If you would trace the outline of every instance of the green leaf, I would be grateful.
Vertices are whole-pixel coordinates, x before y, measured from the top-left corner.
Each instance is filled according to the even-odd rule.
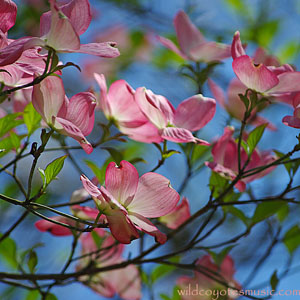
[[[241,140],[241,145],[243,149],[244,149],[247,154],[251,153],[250,152],[250,149],[247,143],[243,140]],[[238,143],[238,137],[236,140],[236,143]]]
[[[59,62],[59,58],[57,54],[55,53],[53,53],[51,64],[51,68],[50,69],[52,70],[57,66]]]
[[[242,102],[244,103],[246,110],[248,110],[250,102],[248,98],[242,94],[238,94],[239,97]]]
[[[270,202],[267,202],[261,203],[257,205],[256,209],[252,218],[252,222],[254,223],[258,223],[270,217],[279,211],[281,208],[285,203],[281,201],[274,201]]]
[[[211,148],[207,146],[201,145],[197,145],[190,143],[191,144],[194,146],[192,150],[191,159],[191,164],[193,165],[201,159],[204,158],[205,155],[210,152]]]
[[[84,160],[84,161],[87,165],[93,172],[94,174],[97,178],[100,183],[102,183],[104,181],[102,170],[93,162],[89,160]]]
[[[110,147],[103,147],[101,148],[107,151],[108,151],[112,158],[114,162],[118,165],[121,164],[119,163],[123,160],[123,156],[122,153],[115,149]]]
[[[39,168],[38,169],[38,170],[42,179],[43,185],[43,189],[45,189],[47,185],[47,182],[45,172],[43,169]]]
[[[2,261],[6,263],[10,266],[16,269],[18,266],[18,265],[16,257],[17,252],[17,248],[16,244],[13,239],[12,239],[8,237],[2,241],[0,247],[0,256],[2,256]],[[0,234],[1,237],[3,235],[1,234]]]
[[[142,271],[141,273],[141,277],[142,283],[146,284],[144,285],[149,285],[149,283],[148,276],[146,272]]]
[[[19,260],[21,264],[24,263],[25,258],[30,255],[28,254],[33,251],[35,249],[39,247],[43,247],[45,245],[42,243],[37,243],[33,245],[33,246],[26,250],[21,252],[19,255],[20,259]]]
[[[227,4],[233,8],[235,10],[240,13],[244,13],[246,9],[245,8],[244,4],[242,0],[226,0]]]
[[[77,64],[70,62],[65,63],[67,64],[61,65],[60,65],[54,68],[52,72],[55,73],[55,72],[63,70],[64,68],[69,67],[71,66],[77,68],[81,73],[81,69]],[[53,75],[55,75],[54,73]]]
[[[179,64],[183,64],[185,63],[184,59],[172,51],[170,50],[161,48],[161,49],[158,50],[156,55],[153,57],[153,61],[152,61],[155,66],[160,69],[164,69],[170,65],[171,64],[176,63],[177,65]],[[166,37],[169,38],[170,36]]]
[[[287,163],[285,164],[284,165],[285,168],[289,174],[291,173],[292,163]],[[277,150],[273,150],[278,157],[280,158],[284,156],[284,153],[281,152]]]
[[[283,241],[289,252],[291,255],[300,245],[300,230],[299,226],[295,225],[296,226],[291,227],[286,233],[283,239]]]
[[[277,276],[277,270],[275,270],[270,279],[270,284],[272,288],[272,290],[276,290],[276,288],[279,282],[279,280]]]
[[[36,252],[32,250],[29,252],[27,264],[29,269],[31,273],[34,273],[35,272],[35,268],[38,262],[38,258]]]
[[[297,54],[299,53],[300,47],[299,43],[295,41],[291,41],[283,46],[283,48],[281,48],[280,52],[277,56],[280,60],[282,63],[293,62],[294,59]]]
[[[167,152],[163,153],[162,157],[165,158],[165,159],[170,157],[175,154],[180,154],[181,152],[174,150],[168,150]]]
[[[132,47],[138,47],[142,46],[145,40],[145,36],[143,35],[145,35],[143,31],[141,31],[135,30],[137,31],[132,31],[130,34],[130,38],[132,43]]]
[[[164,276],[165,276],[175,270],[177,267],[170,265],[159,265],[153,269],[151,274],[150,277],[152,283],[156,282],[158,279]],[[180,258],[178,257],[177,257],[172,260],[174,262],[178,262]]]
[[[49,164],[47,166],[45,170],[39,169],[39,171],[43,181],[43,189],[44,189],[50,184],[52,180],[56,179],[56,177],[59,173],[63,167],[64,163],[65,158],[66,160],[67,155],[65,155],[54,160]]]
[[[36,290],[33,290],[29,291],[27,295],[25,300],[39,300],[40,298],[40,293]]]
[[[289,214],[289,207],[288,203],[284,203],[284,204],[277,212],[277,217],[280,222],[282,222],[286,219]]]
[[[253,130],[250,133],[247,139],[247,143],[249,147],[249,152],[250,154],[253,152],[261,138],[263,134],[265,129],[268,124],[266,123],[267,124],[263,124],[257,127]]]
[[[161,299],[164,300],[173,300],[171,298],[164,294],[160,294]]]
[[[11,131],[7,137],[1,139],[0,142],[0,157],[4,156],[12,150],[18,150],[20,147],[23,136],[18,136],[15,132]]]
[[[209,187],[212,192],[213,190],[213,197],[217,197],[224,189],[228,183],[228,179],[225,178],[221,176],[217,173],[216,172],[212,172],[210,178]]]
[[[25,125],[27,126],[29,136],[38,128],[40,124],[41,118],[40,114],[36,111],[32,104],[32,102],[30,102],[25,108],[23,117]]]
[[[91,233],[93,240],[95,243],[98,249],[100,249],[104,239],[99,236],[95,231],[92,231]]]
[[[166,300],[181,300],[180,291],[181,289],[177,286],[176,285],[173,289],[173,292],[172,297],[170,297],[165,294],[160,294],[161,299]]]
[[[47,294],[46,298],[44,299],[47,300],[58,300],[56,296],[53,294]]]
[[[127,161],[134,165],[135,164],[141,162],[141,163],[145,163],[146,165],[147,161],[140,157],[136,157],[138,158],[134,158]]]
[[[259,44],[260,45],[267,48],[272,41],[279,28],[279,26],[280,20],[272,20],[270,21],[263,23],[265,24],[260,25],[256,32],[256,39]]]
[[[19,119],[15,119],[19,116],[20,116],[20,113],[17,113],[13,114],[9,114],[1,118],[0,119],[0,138],[14,128],[24,123],[23,122],[23,121]]]
[[[171,300],[181,300],[181,298],[179,294],[179,290],[181,289],[177,286],[176,285],[173,289],[173,293],[172,298]]]
[[[250,220],[244,213],[244,212],[237,208],[231,205],[230,206],[228,205],[229,206],[224,206],[223,209],[224,211],[229,213],[241,220],[248,228],[249,222],[250,224]]]

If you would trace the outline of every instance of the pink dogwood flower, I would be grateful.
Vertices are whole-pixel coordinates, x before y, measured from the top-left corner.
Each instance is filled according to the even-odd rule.
[[[86,92],[79,93],[73,96],[70,100],[66,97],[62,80],[56,76],[49,76],[40,83],[34,86],[32,96],[32,101],[33,105],[44,121],[51,127],[63,134],[71,137],[78,141],[86,153],[89,154],[93,151],[92,145],[84,138],[91,133],[94,125],[94,112],[96,104],[95,98],[92,93]]]
[[[200,94],[192,96],[180,103],[176,110],[175,110],[173,106],[164,96],[155,94],[150,90],[149,90],[142,87],[137,89],[135,95],[135,99],[141,110],[151,123],[157,128],[160,135],[163,139],[178,143],[186,143],[191,142],[205,145],[209,145],[208,142],[197,138],[193,136],[192,131],[196,131],[204,127],[214,116],[216,108],[216,103],[214,99],[205,97]]]
[[[293,101],[294,111],[293,116],[285,116],[282,120],[283,124],[287,125],[288,126],[296,128],[300,128],[300,93],[297,93],[294,98]]]
[[[6,33],[10,28],[14,26],[16,20],[17,12],[17,7],[15,3],[13,1],[9,0],[3,0],[1,1],[0,14],[0,31],[2,31],[2,33]]]
[[[228,112],[230,116],[239,120],[243,120],[246,109],[245,106],[238,95],[240,94],[244,94],[247,88],[241,81],[236,78],[229,83],[227,91],[227,98],[221,87],[220,87],[212,80],[208,78],[208,84],[213,96],[223,109],[224,108]],[[276,130],[276,127],[267,120],[257,114],[257,110],[258,109],[254,108],[251,113],[248,123],[258,126],[263,124],[268,123],[267,127],[271,130]]]
[[[120,269],[103,272],[93,275],[82,276],[78,279],[103,297],[111,298],[117,295],[122,299],[127,300],[141,300],[141,281],[138,269],[135,265],[130,265],[121,269]],[[88,256],[84,259],[81,259],[76,268],[79,270],[89,265],[91,258],[93,261],[95,266],[99,268],[120,263],[124,261],[122,254],[124,249],[124,245],[116,243],[117,242],[112,236],[112,235],[100,228],[96,228],[93,232],[84,234],[80,239],[82,247],[82,256],[92,252],[94,253],[92,256]],[[96,253],[95,252],[99,249],[93,237],[96,234],[101,241],[101,252]]]
[[[191,215],[190,210],[189,203],[186,197],[183,197],[180,204],[176,206],[174,210],[170,213],[166,215],[159,218],[159,221],[164,224],[169,228],[171,229],[175,229],[185,222]]]
[[[224,129],[224,133],[222,137],[220,137],[214,145],[212,149],[213,162],[206,162],[206,165],[221,176],[226,178],[232,180],[237,176],[238,172],[238,145],[233,137],[234,129],[233,127],[227,127]],[[268,151],[259,152],[257,148],[252,153],[250,161],[246,167],[245,171],[270,164],[277,158]],[[251,176],[246,177],[242,179],[237,182],[236,187],[240,192],[244,191],[247,183],[264,176],[271,172],[274,168],[274,166],[263,171]],[[243,147],[241,147],[240,155],[241,161],[241,166],[245,166],[244,165],[248,159],[248,155]]]
[[[38,69],[40,64],[45,65],[43,60],[43,56],[36,54],[34,62],[31,57],[32,55],[32,50],[26,50],[19,61],[20,62],[9,65],[0,67],[1,71],[0,74],[0,82],[7,86],[15,86],[25,84],[33,80],[33,75]],[[16,4],[10,0],[2,0],[0,7],[0,57],[3,50],[10,45],[13,41],[7,38],[7,32],[10,28],[14,26],[16,20],[17,8]]]
[[[118,167],[113,161],[109,164],[106,170],[105,183],[105,187],[102,186],[99,188],[95,185],[84,175],[81,176],[81,180],[85,189],[93,198],[98,208],[106,217],[111,231],[114,237],[120,242],[126,244],[130,244],[131,240],[139,238],[138,230],[141,230],[155,237],[156,241],[162,243],[166,243],[166,235],[160,232],[147,218],[157,218],[169,213],[174,209],[180,198],[179,194],[170,186],[170,181],[162,175],[150,172],[145,174],[140,177],[135,167],[127,161],[122,161]]]
[[[100,43],[80,44],[80,40],[79,36],[85,32],[91,21],[91,14],[90,5],[88,0],[74,0],[60,7],[57,4],[55,0],[49,0],[51,8],[51,12],[48,12],[42,15],[40,22],[40,27],[41,37],[24,37],[14,41],[0,51],[0,66],[5,66],[13,63],[18,60],[24,51],[35,47],[52,48],[58,52],[77,53],[82,53],[94,55],[102,57],[115,57],[119,56],[119,52],[117,48],[114,47],[116,43],[110,42]]]
[[[101,109],[108,120],[114,122],[121,132],[127,135],[132,139],[140,142],[149,143],[160,143],[162,139],[159,134],[157,128],[150,122],[148,120],[135,101],[134,97],[135,93],[134,89],[124,80],[118,80],[112,83],[108,92],[104,75],[94,74],[96,80],[100,88],[101,95],[97,107]]]
[[[237,31],[234,36],[231,50],[233,61],[232,66],[236,75],[243,84],[248,88],[267,96],[275,96],[287,93],[295,92],[300,90],[300,72],[295,72],[290,65],[284,65],[280,67],[267,66],[261,63],[257,64],[246,54],[240,39],[240,33]]]
[[[195,61],[200,61],[208,63],[216,61],[220,61],[230,56],[230,45],[227,45],[215,42],[210,42],[206,41],[202,34],[198,29],[191,21],[187,15],[184,11],[179,11],[174,19],[174,25],[180,49],[170,40],[163,37],[158,37],[159,41],[166,47],[180,56],[185,59]]]
[[[197,260],[196,265],[199,269],[194,271],[194,277],[184,276],[177,279],[177,284],[182,291],[187,290],[208,290],[213,291],[220,290],[224,290],[224,286],[219,283],[211,278],[205,275],[205,273],[216,279],[221,281],[225,281],[228,285],[237,289],[241,289],[241,285],[234,279],[235,270],[234,266],[234,262],[231,256],[227,255],[219,267],[212,260],[211,255],[206,255],[201,258]],[[211,300],[212,296],[205,293],[198,293],[195,295],[191,293],[183,293],[182,300]],[[240,296],[238,292],[232,289],[227,289],[228,293],[226,299],[231,300],[238,298]],[[200,271],[203,270],[203,273]]]

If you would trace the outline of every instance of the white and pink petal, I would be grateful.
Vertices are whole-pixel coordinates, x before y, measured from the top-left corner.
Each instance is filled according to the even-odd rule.
[[[150,172],[145,174],[140,177],[137,190],[135,196],[132,201],[127,207],[127,210],[131,213],[136,213],[141,215],[145,217],[153,218],[162,216],[169,213],[174,209],[180,198],[179,194],[171,187],[169,180],[162,175]]]

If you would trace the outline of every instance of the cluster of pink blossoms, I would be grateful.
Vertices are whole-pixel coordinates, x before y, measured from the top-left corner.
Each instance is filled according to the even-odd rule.
[[[108,92],[104,75],[95,74],[95,78],[100,87],[101,94],[99,102],[99,107],[108,119],[114,121],[121,132],[127,135],[134,140],[146,143],[158,143],[167,140],[178,143],[184,143],[191,142],[201,144],[209,145],[209,143],[193,136],[192,132],[202,128],[214,117],[216,104],[214,99],[205,97],[200,94],[191,97],[181,102],[176,110],[170,102],[164,96],[155,94],[150,90],[140,87],[135,91],[126,81],[122,80],[115,81],[110,87]]]

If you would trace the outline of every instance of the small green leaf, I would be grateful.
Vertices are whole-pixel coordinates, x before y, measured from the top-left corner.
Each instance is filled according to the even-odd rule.
[[[39,247],[41,247],[45,245],[42,243],[37,243],[33,245],[33,246],[26,250],[22,251],[19,255],[20,259],[19,260],[21,264],[24,263],[25,259],[26,258],[28,257],[30,252],[31,252],[35,249]]]
[[[176,286],[173,288],[173,292],[172,299],[170,300],[181,300],[181,298],[179,294],[180,287]]]
[[[38,169],[38,170],[42,179],[43,185],[43,189],[45,189],[47,185],[47,182],[45,172],[43,169],[39,168]]]
[[[290,62],[292,63],[296,55],[299,53],[300,47],[299,43],[296,41],[291,41],[283,46],[283,48],[281,48],[280,52],[277,56],[283,64],[284,63]]]
[[[270,20],[272,21],[268,21],[261,25],[257,29],[256,33],[256,37],[255,37],[260,46],[264,47],[268,47],[269,45],[272,41],[279,28],[280,20]]]
[[[35,268],[38,262],[38,258],[37,255],[35,251],[31,250],[29,253],[28,258],[28,260],[27,264],[29,269],[31,273],[34,273],[35,272]]]
[[[19,119],[16,119],[19,115],[20,117],[20,113],[17,113],[13,114],[9,114],[1,118],[0,119],[0,138],[11,130],[19,125],[23,124],[23,121]]]
[[[287,163],[285,164],[284,165],[284,166],[288,173],[290,174],[292,166],[292,163]],[[281,152],[277,150],[273,150],[278,157],[280,158],[284,156],[284,153]]]
[[[32,102],[31,102],[25,107],[23,116],[24,122],[27,127],[29,136],[38,128],[40,124],[41,118],[40,114],[36,111],[32,104]]]
[[[196,145],[191,143],[189,143],[193,145],[191,157],[191,163],[192,165],[200,160],[205,157],[206,154],[210,152],[211,148],[207,146],[201,145]]]
[[[270,284],[272,288],[272,290],[276,290],[276,288],[279,282],[279,280],[277,276],[277,270],[275,270],[270,279]]]
[[[250,223],[250,219],[244,214],[244,212],[239,209],[235,207],[230,205],[231,206],[227,205],[229,206],[224,206],[223,209],[224,211],[229,213],[238,218],[248,227],[249,223]]]
[[[173,300],[171,298],[164,294],[160,294],[161,299],[164,300]]]
[[[55,72],[63,70],[64,68],[72,66],[76,68],[81,72],[81,68],[76,64],[71,62],[67,62],[66,64],[62,65],[60,65],[54,68],[52,72],[55,73]]]
[[[291,255],[300,245],[300,230],[299,226],[295,225],[296,226],[291,227],[286,233],[283,239],[283,241],[289,252]]]
[[[246,110],[248,110],[250,102],[248,98],[242,94],[238,94],[239,97],[242,102],[244,103]]]
[[[165,276],[173,271],[176,267],[172,265],[159,265],[152,270],[150,278],[152,283],[153,283],[163,276]],[[168,260],[174,263],[178,263],[180,260],[180,256],[175,256]]]
[[[242,0],[226,0],[227,4],[229,5],[235,10],[240,13],[244,13],[246,9],[245,8],[244,4]]]
[[[286,219],[289,214],[289,207],[288,203],[285,203],[277,212],[277,217],[280,222],[282,222]]]
[[[52,70],[57,66],[59,62],[59,58],[57,54],[55,53],[53,53],[51,64],[51,68],[50,69]]]
[[[274,201],[270,202],[267,202],[261,203],[257,205],[256,209],[252,218],[252,222],[254,223],[258,223],[270,217],[279,211],[281,208],[285,203],[281,201]]]
[[[216,172],[212,172],[210,178],[209,187],[212,192],[213,190],[213,197],[217,197],[224,189],[228,183],[228,179],[230,178],[227,179],[221,176],[217,173]]]
[[[250,133],[247,139],[247,143],[249,147],[249,152],[250,154],[253,152],[261,138],[263,134],[265,129],[268,124],[266,123],[267,124],[263,124],[257,127],[253,130]]]
[[[163,153],[162,157],[165,158],[165,159],[170,157],[175,154],[180,154],[181,152],[174,150],[168,150],[167,152]]]
[[[40,293],[36,290],[33,290],[29,291],[27,295],[25,300],[39,300],[40,298]]]
[[[123,156],[122,153],[113,148],[109,147],[103,147],[101,148],[109,152],[112,158],[117,165],[121,164],[119,163],[123,160]]]
[[[47,294],[46,298],[44,299],[47,300],[58,300],[56,296],[53,294]]]
[[[50,164],[49,163],[43,173],[43,170],[39,169],[41,176],[43,180],[43,188],[47,187],[49,185],[52,180],[56,179],[56,177],[59,173],[63,167],[64,163],[65,158],[66,160],[67,155],[66,155],[53,160]]]
[[[140,157],[137,157],[129,160],[128,160],[130,163],[134,165],[135,164],[141,162],[141,163],[145,163],[146,165],[147,161]]]
[[[1,242],[0,251],[0,257],[1,255],[3,259],[2,261],[6,263],[10,266],[14,268],[17,268],[18,265],[16,257],[17,252],[17,248],[16,244],[13,239],[12,239],[8,237]],[[1,234],[0,234],[1,237],[3,235]]]
[[[18,136],[15,132],[11,131],[7,137],[1,139],[0,142],[0,157],[4,156],[12,150],[16,150],[16,151],[20,148],[21,142],[21,141],[24,136]]]
[[[241,145],[243,149],[244,149],[247,154],[251,153],[250,152],[250,149],[247,143],[243,140],[241,140]],[[237,144],[238,143],[238,139],[236,139]]]
[[[103,238],[100,237],[97,233],[98,232],[92,231],[91,233],[93,240],[95,243],[98,249],[100,249],[103,242]]]
[[[170,273],[176,269],[176,267],[171,265],[160,265],[156,267],[155,267],[152,272],[151,275],[151,281],[152,283],[156,282],[159,278],[163,277]]]
[[[183,290],[183,294],[181,294],[182,289],[181,291],[180,287],[176,286],[173,288],[173,292],[172,297],[167,296],[169,295],[164,294],[160,294],[161,299],[166,300],[181,300],[181,296],[180,295],[184,295],[184,291]]]
[[[103,181],[103,177],[102,170],[93,162],[89,160],[84,160],[84,161],[87,165],[93,172],[94,174],[97,178],[100,183],[104,182]]]
[[[146,285],[147,285],[151,284],[149,282],[148,276],[146,272],[142,271],[141,274],[141,278],[142,282]]]

